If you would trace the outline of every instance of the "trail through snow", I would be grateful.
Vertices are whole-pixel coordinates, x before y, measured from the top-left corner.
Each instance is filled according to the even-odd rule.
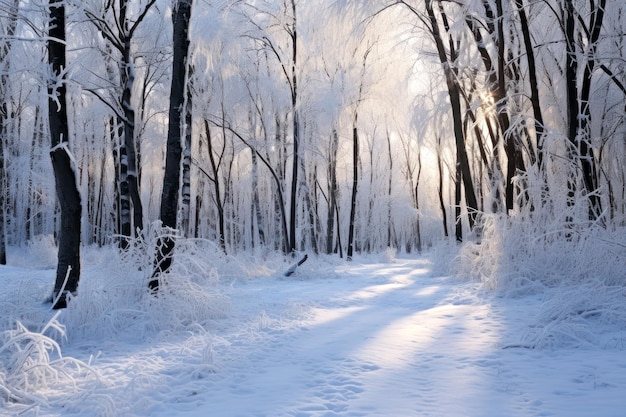
[[[428,261],[399,259],[388,263],[365,261],[324,268],[314,261],[304,265],[292,278],[270,277],[237,279],[227,285],[233,312],[208,331],[167,334],[143,342],[125,341],[122,337],[96,345],[88,340],[76,340],[64,346],[64,355],[88,361],[104,383],[83,395],[83,400],[67,408],[56,405],[29,410],[42,416],[70,415],[275,417],[368,416],[539,416],[596,417],[623,416],[626,409],[626,357],[622,348],[535,350],[520,345],[520,334],[526,330],[541,302],[539,295],[506,300],[481,291],[477,283],[432,274]],[[24,408],[8,409],[8,416]]]

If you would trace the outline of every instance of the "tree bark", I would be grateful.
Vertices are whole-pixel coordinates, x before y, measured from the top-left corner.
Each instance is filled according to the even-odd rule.
[[[5,137],[4,132],[5,130],[4,115],[0,115],[0,265],[6,265],[7,262],[6,249],[5,214],[6,178],[4,162],[4,143]],[[5,107],[3,102],[2,106]]]
[[[530,99],[533,111],[537,152],[537,160],[539,171],[543,173],[544,163],[544,124],[538,87],[538,80],[534,52],[527,15],[525,9],[524,0],[515,0],[518,12],[528,68],[529,84],[531,94]]]
[[[389,172],[387,192],[387,241],[386,246],[391,249],[392,245],[392,227],[393,223],[392,218],[392,195],[393,173],[393,160],[392,151],[391,136],[388,130],[386,135],[388,156]]]
[[[173,56],[169,111],[169,120],[167,142],[166,160],[160,209],[160,218],[163,227],[175,229],[177,225],[177,215],[180,185],[180,177],[182,146],[181,141],[181,121],[184,110],[186,75],[186,63],[190,43],[188,33],[191,14],[192,0],[178,0],[175,5],[173,13]],[[175,242],[173,237],[164,236],[158,239],[156,251],[154,270],[148,285],[151,291],[156,292],[159,288],[159,276],[168,271],[171,265]]]
[[[440,139],[441,138],[437,137],[437,156],[438,178],[438,186],[437,188],[439,205],[442,213],[442,221],[444,236],[446,239],[449,235],[448,228],[447,216],[447,212],[444,199],[443,190],[443,177],[444,179],[443,158],[441,148]]]
[[[352,260],[354,248],[354,226],[356,211],[356,201],[358,185],[358,155],[359,151],[358,134],[357,126],[353,126],[353,175],[352,186],[351,201],[349,223],[349,228],[347,252],[347,260]]]
[[[193,69],[193,65],[187,65],[188,71],[187,75],[189,79],[186,91],[185,109],[183,130],[184,132],[184,148],[182,156],[182,182],[181,205],[181,219],[180,224],[181,230],[184,236],[189,237],[190,233],[191,188],[191,166],[192,144],[192,116],[193,94],[191,85],[192,81]]]
[[[337,179],[337,163],[338,135],[336,129],[333,129],[330,141],[328,174],[329,178],[328,195],[327,229],[326,242],[326,253],[330,254],[333,252],[335,221],[335,214],[337,202],[337,194],[338,190]]]
[[[299,119],[297,77],[296,71],[297,65],[297,24],[296,5],[295,0],[291,0],[293,20],[293,24],[289,33],[292,41],[291,80],[291,90],[293,121],[293,155],[291,187],[290,206],[289,235],[289,252],[293,254],[296,249],[297,203],[299,160],[300,123]]]
[[[600,198],[596,193],[598,186],[598,179],[596,163],[596,159],[590,143],[591,135],[589,128],[591,117],[590,99],[592,78],[596,64],[596,47],[600,34],[603,22],[606,5],[606,0],[599,0],[598,4],[591,2],[592,6],[595,6],[591,11],[589,24],[585,31],[588,35],[588,51],[583,74],[579,100],[580,106],[580,115],[577,119],[578,123],[577,132],[578,130],[577,143],[583,178],[589,201],[589,219],[594,220],[598,218],[602,211],[602,206]]]
[[[220,247],[225,254],[226,252],[225,229],[225,224],[224,207],[223,203],[219,177],[219,167],[221,164],[222,158],[221,154],[217,161],[215,159],[214,150],[214,146],[208,121],[204,120],[205,128],[205,132],[207,140],[209,161],[210,161],[212,176],[209,177],[214,185],[215,201],[218,214],[218,239]],[[222,156],[223,154],[224,148],[222,151]]]
[[[55,179],[57,196],[60,208],[61,226],[59,232],[59,242],[58,261],[53,296],[53,309],[66,308],[69,294],[76,295],[80,276],[80,245],[81,215],[82,211],[81,200],[76,181],[76,174],[68,147],[69,132],[67,114],[65,81],[63,75],[66,65],[65,38],[65,15],[64,0],[49,0],[50,16],[48,47],[48,61],[52,71],[52,79],[48,80],[48,106],[51,143],[51,149],[50,153]]]

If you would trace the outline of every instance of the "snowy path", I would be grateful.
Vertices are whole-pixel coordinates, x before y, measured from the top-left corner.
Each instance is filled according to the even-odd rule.
[[[310,261],[289,280],[275,277],[236,279],[228,289],[233,314],[215,322],[215,327],[208,331],[162,334],[155,340],[136,341],[123,333],[108,341],[74,340],[64,346],[64,355],[90,362],[103,381],[97,388],[85,391],[79,396],[60,398],[58,391],[49,407],[9,410],[7,415],[80,416],[282,417],[381,416],[494,417],[511,416],[618,417],[626,414],[626,357],[622,347],[611,350],[534,350],[516,346],[540,304],[540,298],[502,299],[479,292],[477,284],[446,277],[433,276],[425,260],[397,260],[393,263],[355,263],[336,266],[321,265]],[[14,280],[20,278],[20,269],[6,269]]]
[[[203,404],[188,415],[202,415],[207,409],[215,416],[502,416],[623,416],[626,411],[626,355],[618,351],[543,352],[520,348],[502,348],[519,339],[515,337],[538,304],[538,299],[502,300],[477,296],[476,285],[448,278],[432,278],[421,261],[399,261],[394,264],[376,264],[342,267],[337,278],[300,281],[257,280],[245,285],[240,294],[244,299],[232,301],[236,305],[256,303],[265,313],[265,339],[252,346],[243,344],[223,348],[226,358],[219,367],[220,372],[209,379],[200,397]],[[311,316],[306,320],[283,323],[280,319],[280,309],[285,306],[293,310],[296,305],[310,306]],[[160,414],[171,416],[171,409]]]

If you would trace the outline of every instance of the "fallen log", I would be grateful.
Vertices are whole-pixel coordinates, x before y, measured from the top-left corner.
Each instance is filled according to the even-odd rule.
[[[292,275],[300,265],[301,265],[308,259],[308,255],[306,253],[298,262],[290,266],[289,268],[284,274],[285,277],[288,277]]]

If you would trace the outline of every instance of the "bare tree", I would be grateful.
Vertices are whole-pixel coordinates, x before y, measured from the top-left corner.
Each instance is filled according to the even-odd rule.
[[[139,26],[156,0],[151,0],[143,6],[138,15],[133,21],[129,15],[129,0],[119,0],[116,6],[114,2],[107,2],[101,13],[86,10],[86,14],[107,41],[120,55],[119,73],[120,93],[114,104],[108,103],[116,112],[118,117],[123,122],[123,145],[120,151],[120,183],[119,187],[120,199],[121,228],[120,233],[122,237],[129,238],[139,230],[143,230],[143,209],[139,191],[139,184],[137,148],[137,140],[135,133],[135,111],[132,98],[135,81],[135,71],[133,54],[131,50],[133,39]],[[121,248],[126,248],[128,244],[127,238],[120,241]],[[98,97],[103,98],[96,90],[92,90]]]
[[[357,199],[358,181],[359,169],[358,171],[359,153],[359,145],[358,122],[359,109],[364,97],[365,79],[367,67],[367,60],[373,46],[369,44],[363,53],[358,92],[354,104],[352,131],[353,148],[352,153],[353,172],[351,198],[347,250],[347,260],[352,260],[354,248],[354,242],[356,207]]]
[[[445,77],[452,111],[456,153],[455,201],[456,235],[457,240],[462,240],[461,214],[460,207],[462,188],[465,193],[465,198],[468,209],[468,220],[470,228],[473,228],[478,208],[470,169],[462,123],[461,94],[460,87],[457,81],[458,77],[458,70],[456,66],[458,49],[450,34],[449,38],[449,50],[446,49],[440,28],[440,24],[436,17],[433,7],[433,0],[426,0],[425,3],[428,20],[430,30],[436,45],[438,55]],[[448,32],[449,26],[447,16],[441,7],[440,10],[444,28]],[[421,18],[415,8],[410,9]]]
[[[280,28],[287,36],[287,46],[280,45],[280,40],[274,38],[269,31],[270,27],[261,27],[252,17],[248,18],[257,31],[249,36],[271,55],[275,58],[284,81],[287,85],[289,90],[292,136],[292,159],[291,164],[292,172],[290,184],[288,235],[288,246],[286,251],[293,254],[297,247],[297,239],[296,232],[297,228],[299,184],[299,174],[301,163],[301,140],[300,103],[298,79],[299,64],[298,59],[298,30],[297,0],[285,0],[281,6],[280,15],[261,11],[256,5],[251,5],[254,11],[269,17],[274,21],[269,25],[273,28]],[[275,134],[280,135],[279,128]],[[277,118],[277,126],[281,124]]]
[[[591,80],[596,64],[596,49],[602,26],[607,0],[591,1],[591,8],[589,16],[589,22],[585,22],[575,9],[573,0],[564,0],[562,12],[563,13],[566,54],[565,75],[567,98],[567,117],[568,123],[567,136],[576,154],[580,165],[583,182],[583,186],[589,200],[589,220],[595,220],[601,213],[601,201],[597,193],[597,175],[596,158],[592,147],[589,129],[591,116],[590,102]],[[578,43],[587,45],[583,62],[579,62]],[[580,87],[579,84],[579,68],[582,63],[583,67]],[[570,182],[570,192],[573,192],[574,185]]]

